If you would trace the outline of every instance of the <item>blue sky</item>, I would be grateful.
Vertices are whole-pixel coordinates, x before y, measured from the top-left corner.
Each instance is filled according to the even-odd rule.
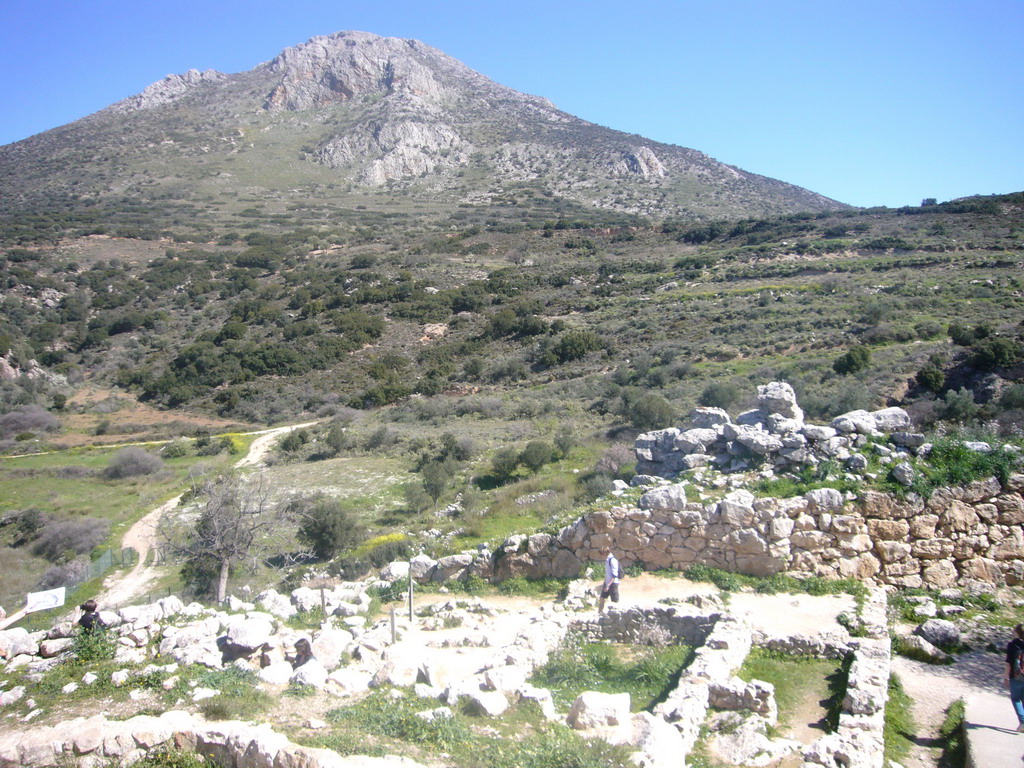
[[[90,114],[167,75],[192,68],[242,72],[313,36],[349,29],[417,39],[440,49],[502,84],[547,98],[566,111],[599,124],[699,150],[741,168],[790,182],[854,205],[916,205],[926,196],[940,199],[1024,190],[1024,0],[638,0],[634,2],[559,0],[494,3],[483,0],[391,0],[381,3],[316,0],[177,0],[0,0],[0,43],[7,63],[0,78],[0,145],[12,142]]]

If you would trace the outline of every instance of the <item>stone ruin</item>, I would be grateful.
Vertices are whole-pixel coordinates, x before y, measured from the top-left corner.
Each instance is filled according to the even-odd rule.
[[[672,605],[637,606],[595,614],[593,585],[583,581],[573,583],[564,602],[528,610],[497,610],[478,600],[453,600],[422,607],[415,627],[402,621],[397,639],[391,636],[387,620],[346,622],[348,661],[325,662],[335,672],[311,676],[303,681],[343,700],[363,694],[370,687],[389,685],[422,702],[421,718],[447,718],[459,706],[485,717],[499,717],[516,701],[535,702],[548,720],[563,723],[582,735],[632,747],[634,763],[643,768],[679,768],[693,748],[703,725],[712,717],[712,749],[738,764],[753,765],[766,758],[797,757],[804,768],[842,764],[851,768],[880,768],[890,652],[885,616],[885,590],[872,590],[859,615],[864,637],[852,637],[842,628],[814,636],[767,635],[729,614],[715,598],[698,597]],[[328,750],[301,747],[268,726],[232,721],[211,723],[180,709],[157,716],[141,715],[118,721],[102,714],[42,727],[6,728],[0,738],[0,767],[40,768],[72,764],[87,768],[131,764],[153,749],[168,745],[213,757],[218,764],[250,768],[417,768],[422,764],[400,757],[341,756]],[[264,594],[259,606],[237,601],[229,612],[184,605],[173,596],[153,605],[128,608],[106,616],[132,661],[111,680],[116,685],[130,684],[131,677],[165,673],[165,688],[182,665],[237,666],[260,670],[264,683],[276,691],[289,678],[263,675],[276,667],[276,651],[300,633],[311,638],[318,659],[338,647],[331,618],[320,628],[301,633],[285,627],[286,598]],[[568,712],[556,711],[551,692],[528,683],[532,672],[544,664],[570,631],[592,640],[657,644],[688,643],[697,651],[664,701],[651,712],[631,713],[629,694],[581,693]],[[743,681],[735,675],[754,645],[784,653],[846,660],[850,671],[837,730],[808,745],[770,736],[778,715],[773,686],[762,681]],[[0,669],[25,668],[37,676],[59,663],[68,650],[45,644],[67,633],[60,624],[52,630],[25,637],[23,632],[0,632]],[[24,691],[0,690],[0,712],[19,701]],[[364,592],[368,583],[342,585],[338,590]],[[202,654],[175,653],[192,645],[202,646]],[[94,684],[97,676],[85,673],[81,685]],[[153,664],[174,658],[173,670]],[[216,695],[200,688],[195,695]]]
[[[924,435],[910,431],[911,421],[906,411],[895,406],[874,411],[855,410],[837,417],[827,426],[807,423],[791,386],[783,382],[772,382],[758,387],[758,408],[742,413],[733,421],[724,409],[699,407],[691,414],[689,429],[670,428],[644,433],[635,442],[638,475],[659,478],[672,478],[685,471],[708,466],[730,473],[765,466],[781,471],[816,465],[825,460],[836,460],[852,471],[862,471],[868,464],[856,451],[866,445],[870,437],[885,434],[898,450],[914,455],[926,444]]]

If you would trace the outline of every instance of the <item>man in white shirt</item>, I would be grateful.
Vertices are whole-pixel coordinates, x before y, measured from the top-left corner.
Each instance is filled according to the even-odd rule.
[[[603,613],[605,602],[609,595],[614,603],[618,603],[619,599],[619,586],[621,575],[621,567],[617,559],[609,547],[606,551],[606,556],[604,565],[605,569],[605,575],[598,605],[598,609],[599,613]]]

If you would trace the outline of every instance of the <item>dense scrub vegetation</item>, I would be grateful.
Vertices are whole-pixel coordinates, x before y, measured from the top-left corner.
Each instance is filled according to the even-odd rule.
[[[258,216],[211,242],[132,252],[132,240],[116,242],[120,258],[104,258],[104,241],[93,241],[87,249],[67,244],[8,242],[0,262],[5,282],[0,349],[14,369],[26,372],[34,359],[55,378],[9,383],[0,436],[9,442],[45,436],[76,379],[96,375],[157,406],[198,408],[230,418],[264,423],[308,412],[330,415],[342,406],[364,409],[402,402],[408,397],[491,393],[501,401],[509,391],[537,386],[552,400],[582,399],[608,420],[643,429],[662,426],[697,403],[740,407],[755,383],[774,377],[791,381],[810,417],[823,418],[857,407],[899,402],[913,404],[921,421],[998,422],[1008,431],[1020,422],[1019,366],[1022,360],[1019,194],[897,210],[874,209],[725,222],[610,225],[596,217],[525,222],[518,231],[492,211],[470,209],[430,232],[409,231],[395,221],[361,240],[341,231],[282,228],[283,221]]]

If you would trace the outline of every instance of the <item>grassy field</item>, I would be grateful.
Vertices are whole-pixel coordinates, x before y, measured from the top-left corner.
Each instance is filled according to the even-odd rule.
[[[762,680],[775,686],[775,696],[778,709],[778,730],[781,735],[808,741],[807,734],[834,730],[838,722],[838,709],[845,691],[845,676],[838,661],[789,656],[754,648],[745,660],[738,674],[742,680]]]
[[[252,438],[248,436],[235,436],[237,454],[223,453],[209,457],[193,456],[166,459],[158,471],[146,475],[116,479],[108,478],[104,472],[121,449],[117,447],[84,447],[38,455],[0,458],[0,518],[16,516],[24,510],[38,510],[45,521],[44,528],[82,521],[96,521],[96,527],[107,532],[103,539],[95,541],[94,551],[118,546],[123,533],[142,516],[190,486],[192,477],[225,469],[247,451]],[[39,553],[35,551],[37,542],[19,543],[17,525],[0,526],[0,569],[5,575],[0,585],[0,606],[18,606],[47,570],[70,560],[72,555],[59,552]],[[153,445],[148,448],[155,453],[161,445]]]

